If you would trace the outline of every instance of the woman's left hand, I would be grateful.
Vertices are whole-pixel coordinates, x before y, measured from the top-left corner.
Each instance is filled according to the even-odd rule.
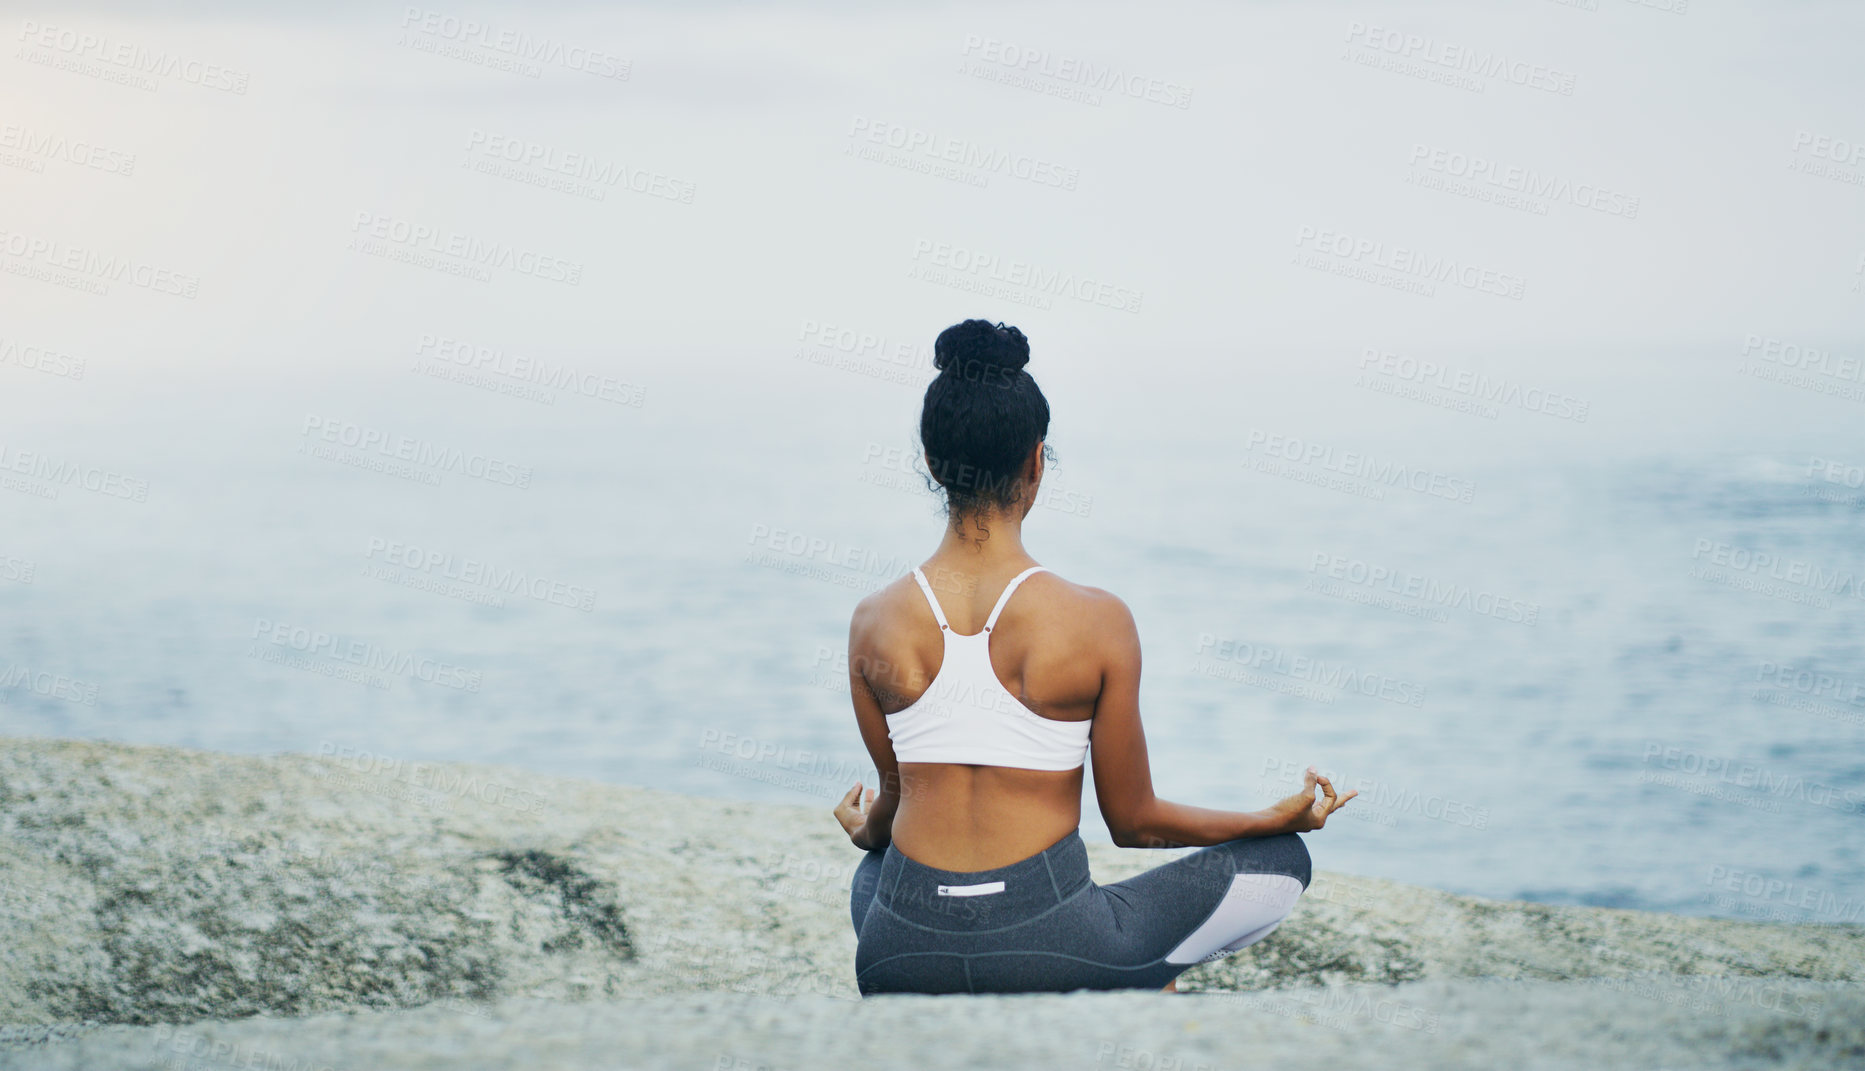
[[[871,789],[867,790],[864,801],[861,783],[858,781],[834,808],[834,815],[857,848],[862,846],[856,838],[857,831],[865,827],[868,809],[875,799],[875,790]]]

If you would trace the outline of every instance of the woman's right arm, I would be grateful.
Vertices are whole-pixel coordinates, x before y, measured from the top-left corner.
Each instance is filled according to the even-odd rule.
[[[885,849],[891,841],[893,821],[902,797],[898,765],[879,698],[862,670],[866,667],[885,664],[869,654],[876,619],[875,594],[860,601],[851,620],[849,643],[849,687],[859,731],[877,771],[878,789],[868,789],[864,801],[859,780],[835,809],[835,815],[856,846],[867,852]]]
[[[1154,794],[1147,749],[1138,706],[1141,659],[1138,633],[1129,608],[1114,595],[1098,591],[1094,617],[1104,673],[1091,729],[1093,774],[1100,811],[1117,846],[1154,848],[1212,845],[1235,839],[1321,829],[1328,815],[1356,795],[1357,791],[1337,797],[1331,784],[1310,766],[1304,790],[1259,811],[1239,812],[1196,807],[1160,799]],[[1318,786],[1324,795],[1314,796]]]

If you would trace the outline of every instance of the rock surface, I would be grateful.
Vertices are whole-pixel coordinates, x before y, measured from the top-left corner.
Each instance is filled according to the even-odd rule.
[[[1782,983],[1779,995],[1825,1001],[1826,1021],[1816,1023],[1745,1003],[1706,1012],[1684,998],[1692,989],[1676,982],[1657,983],[1648,1002],[1609,990],[1554,982],[1503,984],[1448,980],[1306,991],[1334,995],[1326,1003],[1278,993],[1195,998],[1142,994],[994,997],[888,997],[856,1003],[824,997],[778,998],[712,993],[573,1003],[513,1000],[474,1010],[453,1007],[152,1027],[112,1027],[48,1045],[0,1051],[0,1064],[71,1071],[252,1068],[335,1071],[387,1068],[431,1069],[650,1068],[674,1071],[801,1071],[817,1067],[947,1069],[1094,1069],[1098,1071],[1208,1071],[1298,1067],[1394,1069],[1675,1069],[1781,1067],[1826,1071],[1865,1064],[1865,996],[1816,983]],[[1382,1008],[1435,1008],[1427,1027],[1397,1026]]]
[[[1768,924],[1484,900],[1322,871],[1288,922],[1262,944],[1181,977],[1198,999],[1140,994],[856,1000],[846,896],[857,853],[822,809],[736,803],[550,777],[507,768],[407,763],[372,755],[244,757],[88,742],[0,740],[0,931],[0,1062],[69,1067],[237,1063],[239,1046],[319,1067],[458,1065],[467,1045],[477,1066],[638,1062],[711,1068],[802,1067],[834,1054],[873,1062],[913,1037],[946,1053],[913,1060],[928,1067],[1042,1063],[1038,1055],[1110,1070],[1241,1066],[1269,1053],[1379,1052],[1382,1066],[1575,1066],[1604,1059],[1648,1066],[1865,1065],[1865,928]],[[1167,854],[1089,845],[1097,881],[1113,881],[1162,861]]]

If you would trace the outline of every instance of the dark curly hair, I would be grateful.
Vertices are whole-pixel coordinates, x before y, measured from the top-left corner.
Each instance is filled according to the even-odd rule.
[[[1048,403],[1032,376],[1024,368],[1030,357],[1029,341],[1017,327],[972,318],[942,330],[934,345],[934,365],[939,371],[925,392],[919,431],[933,481],[945,491],[947,516],[954,521],[987,510],[1013,507],[1027,490],[1021,478],[1023,465],[1037,444],[1046,440],[1050,415]]]

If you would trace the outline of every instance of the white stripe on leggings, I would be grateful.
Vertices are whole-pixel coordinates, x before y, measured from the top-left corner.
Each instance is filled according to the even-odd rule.
[[[1167,963],[1188,964],[1221,958],[1266,937],[1290,912],[1304,888],[1296,878],[1280,874],[1236,874],[1225,896],[1209,918],[1165,957]]]

